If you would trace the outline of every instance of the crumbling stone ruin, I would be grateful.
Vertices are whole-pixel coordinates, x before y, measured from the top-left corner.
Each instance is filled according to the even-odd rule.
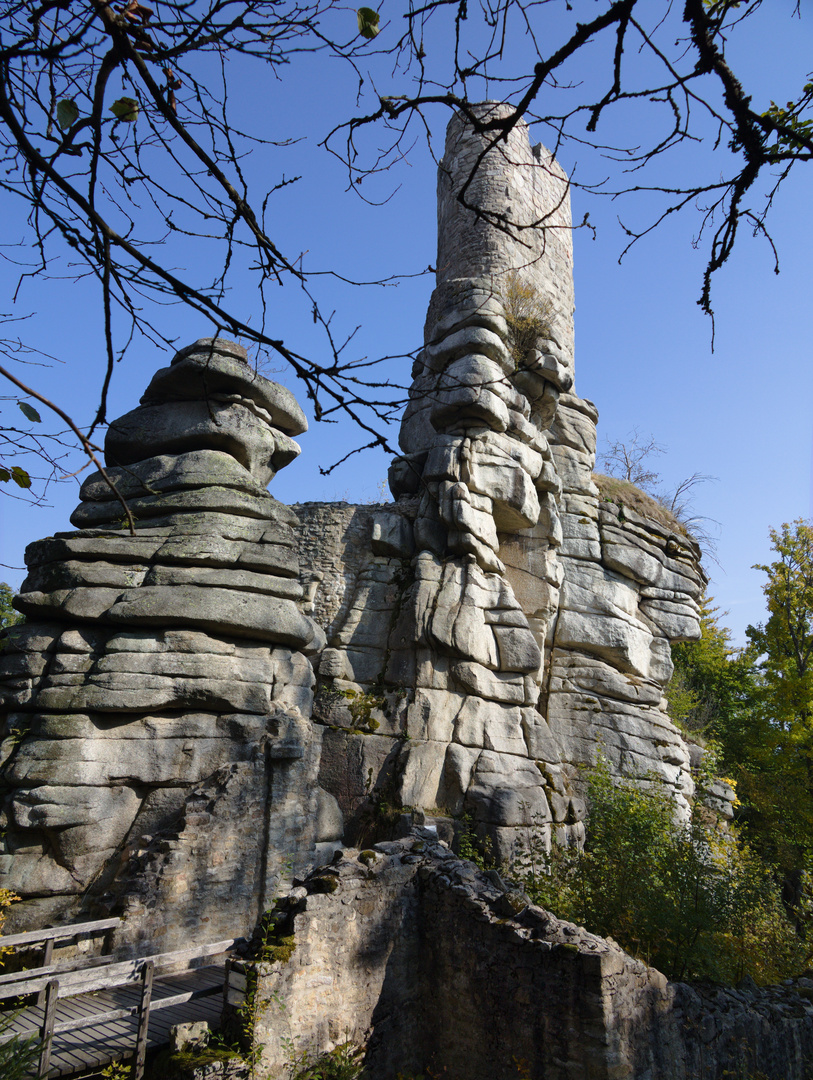
[[[618,945],[528,904],[524,895],[508,890],[498,874],[457,858],[429,829],[417,829],[402,841],[377,843],[372,850],[345,850],[342,859],[315,871],[276,904],[297,944],[286,962],[235,963],[230,974],[230,1020],[244,1000],[247,983],[252,983],[252,1019],[262,1075],[284,1077],[290,1040],[324,1049],[348,1040],[367,1047],[366,1063],[374,1080],[431,1075],[466,1080],[736,1080],[804,1080],[813,1054],[813,979],[801,978],[794,985],[760,989],[753,984],[730,988],[671,983],[659,972],[630,957]]]
[[[705,581],[697,545],[663,509],[640,500],[635,508],[594,472],[597,410],[575,393],[571,230],[567,177],[521,123],[486,155],[462,205],[456,196],[489,143],[459,116],[451,122],[440,170],[438,271],[390,481],[394,502],[377,507],[311,503],[285,508],[266,489],[278,470],[293,462],[307,421],[290,392],[255,373],[239,345],[202,338],[154,375],[138,407],[109,426],[105,448],[107,471],[136,521],[132,535],[120,503],[99,473],[84,481],[71,531],[31,544],[18,606],[28,619],[11,631],[0,657],[5,733],[2,754],[4,854],[0,855],[0,884],[21,894],[7,925],[17,930],[111,913],[123,915],[118,954],[156,952],[252,931],[287,881],[328,863],[346,896],[298,885],[288,897],[304,947],[287,973],[272,965],[268,994],[290,995],[287,1019],[324,1049],[343,1035],[323,1020],[315,957],[328,957],[325,977],[348,990],[337,1016],[358,1005],[352,1031],[378,1048],[381,1080],[414,1065],[385,1050],[419,1027],[457,1049],[447,1063],[456,1078],[465,1041],[489,1026],[482,978],[459,953],[464,937],[490,958],[484,970],[546,1044],[529,1056],[521,1034],[498,1048],[527,1060],[534,1079],[576,1075],[578,1053],[590,1077],[716,1077],[728,1053],[706,1052],[706,1072],[667,1071],[644,1045],[661,1038],[691,1061],[692,1025],[715,1024],[702,1001],[683,1025],[686,996],[617,949],[545,915],[520,913],[449,852],[462,821],[470,824],[504,864],[529,825],[566,844],[584,840],[584,767],[603,757],[618,775],[661,777],[685,817],[693,791],[689,749],[665,712],[671,642],[699,636],[698,601]],[[785,1041],[808,1046],[810,1019],[805,1009],[768,1053],[786,1064]],[[429,828],[421,843],[382,844],[417,821]],[[569,1001],[564,1049],[556,1044],[557,993]],[[509,1059],[489,1062],[489,1077],[514,1076]],[[730,816],[730,791],[719,784],[717,811]],[[378,949],[386,969],[381,985],[370,975]],[[452,1042],[437,1025],[442,1017],[461,1030]],[[360,864],[352,845],[373,850]]]

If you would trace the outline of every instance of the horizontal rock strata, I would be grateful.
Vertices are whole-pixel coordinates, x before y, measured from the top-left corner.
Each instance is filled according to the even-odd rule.
[[[7,737],[3,746],[5,853],[0,859],[3,884],[27,898],[12,914],[21,924],[108,910],[127,911],[123,950],[143,936],[155,947],[174,947],[252,926],[296,835],[297,859],[307,861],[317,840],[315,779],[319,746],[310,725],[314,675],[307,657],[324,642],[316,624],[302,612],[295,515],[266,492],[268,481],[300,451],[291,437],[306,429],[305,417],[288,391],[253,372],[241,347],[206,338],[183,350],[153,377],[139,407],[109,426],[105,446],[108,481],[98,473],[85,480],[72,522],[79,528],[30,545],[26,555],[29,572],[16,603],[28,619],[13,631],[0,659]],[[117,494],[124,498],[137,528],[131,536]]]

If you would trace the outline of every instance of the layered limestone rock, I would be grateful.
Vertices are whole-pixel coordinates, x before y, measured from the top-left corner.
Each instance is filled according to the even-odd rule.
[[[556,502],[561,488],[547,436],[559,395],[572,387],[572,289],[567,179],[542,146],[531,150],[523,123],[492,151],[468,190],[476,212],[458,203],[458,195],[491,135],[474,133],[460,116],[451,123],[440,169],[438,274],[400,436],[403,453],[390,470],[391,487],[399,500],[395,512],[379,514],[372,524],[369,561],[359,568],[350,605],[329,628],[329,645],[320,662],[321,691],[315,716],[332,723],[352,715],[360,697],[379,705],[377,747],[363,736],[356,747],[335,738],[335,753],[360,757],[402,805],[441,807],[456,815],[473,811],[479,821],[498,831],[551,816],[536,758],[557,756],[537,705],[545,675],[543,653],[562,578],[556,550],[562,540]],[[532,530],[537,564],[545,567],[530,589],[502,552],[506,538]],[[505,107],[485,105],[478,112],[486,120]],[[517,301],[532,298],[530,312],[517,310]],[[386,746],[386,736],[403,739],[400,746]],[[550,267],[562,264],[567,271],[552,275]],[[322,775],[331,771],[329,752]]]
[[[107,474],[135,518],[135,535],[129,535],[121,504],[99,473],[85,480],[72,522],[79,528],[30,545],[26,554],[29,572],[15,603],[28,619],[12,633],[0,659],[8,737],[3,745],[4,845],[1,882],[26,898],[13,912],[18,923],[37,924],[113,907],[128,913],[127,938],[148,937],[153,951],[250,929],[290,852],[303,864],[313,852],[318,807],[313,782],[319,756],[310,718],[314,675],[306,654],[323,644],[317,627],[301,610],[295,515],[266,492],[268,481],[300,452],[292,437],[308,427],[291,393],[252,371],[243,348],[218,339],[205,339],[184,350],[153,377],[139,407],[109,426],[105,447]],[[161,904],[172,901],[170,926]]]
[[[699,636],[698,599],[704,583],[697,546],[662,509],[651,518],[614,502],[594,484],[597,410],[574,392],[572,247],[568,179],[543,146],[531,147],[522,121],[502,143],[458,117],[451,122],[439,175],[437,286],[433,294],[400,437],[402,453],[389,472],[396,504],[380,508],[301,506],[300,552],[312,569],[307,598],[329,641],[319,663],[315,719],[328,725],[321,780],[351,818],[376,802],[433,809],[440,814],[472,817],[503,859],[509,859],[519,829],[536,823],[565,843],[584,836],[583,766],[605,756],[622,773],[663,778],[685,813],[693,789],[686,746],[666,715],[663,691],[671,675],[670,642]],[[501,113],[505,106],[482,105],[475,112],[485,121]]]

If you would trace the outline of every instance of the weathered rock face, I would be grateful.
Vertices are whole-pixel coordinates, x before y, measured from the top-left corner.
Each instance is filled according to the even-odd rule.
[[[506,862],[520,830],[535,823],[565,843],[584,838],[582,766],[603,755],[623,774],[660,774],[685,811],[692,788],[687,749],[666,715],[662,693],[671,673],[669,642],[698,636],[697,601],[703,582],[698,549],[662,511],[638,512],[594,474],[597,411],[574,393],[572,264],[568,180],[541,145],[531,149],[523,123],[487,154],[462,205],[458,197],[489,140],[457,118],[450,126],[440,174],[438,276],[390,481],[397,502],[382,507],[280,506],[265,486],[296,454],[305,419],[289,392],[252,372],[241,348],[218,339],[197,342],[154,376],[139,407],[110,426],[106,442],[108,473],[138,526],[130,536],[121,503],[99,474],[85,481],[72,522],[79,529],[31,545],[19,607],[28,617],[0,658],[6,717],[4,883],[27,897],[16,922],[30,925],[113,907],[126,913],[128,941],[144,936],[157,948],[249,929],[270,897],[283,860],[292,854],[297,865],[380,828],[401,807],[417,808],[447,822],[468,816]],[[484,118],[503,106],[483,105]]]
[[[302,560],[313,568],[308,600],[329,641],[319,663],[315,719],[331,726],[322,760],[322,782],[352,817],[375,782],[382,800],[473,818],[506,860],[521,826],[536,822],[567,843],[583,838],[584,803],[578,768],[602,755],[623,773],[661,775],[685,813],[692,788],[687,749],[665,712],[663,690],[671,675],[670,642],[699,636],[697,600],[704,584],[697,547],[663,511],[653,520],[606,499],[594,482],[597,410],[574,393],[572,259],[568,180],[541,145],[531,149],[523,123],[488,154],[461,204],[458,197],[489,140],[458,118],[451,123],[440,171],[438,276],[401,432],[402,457],[389,470],[395,505],[376,508],[298,506]],[[479,106],[484,118],[502,106]]]
[[[734,1076],[760,1076],[770,1080],[805,1080],[813,1052],[813,980],[803,978],[783,987],[739,989],[669,983],[662,974],[623,952],[619,947],[526,902],[528,898],[506,886],[496,874],[454,857],[445,845],[420,830],[404,841],[376,844],[371,851],[347,850],[341,862],[317,870],[277,904],[289,938],[284,960],[233,966],[228,997],[232,1010],[241,1007],[249,980],[254,994],[253,1033],[261,1074],[270,1078],[289,1076],[288,1046],[316,1055],[348,1041],[365,1047],[368,1072],[379,1080],[428,1074],[480,1080],[571,1080],[720,1080]]]
[[[72,522],[80,528],[31,545],[26,554],[29,571],[17,602],[28,621],[15,630],[0,660],[10,735],[4,743],[5,841],[2,882],[27,898],[13,913],[18,923],[39,924],[113,905],[128,912],[127,939],[145,936],[154,950],[249,930],[290,852],[306,864],[317,841],[314,781],[319,745],[310,722],[313,674],[306,655],[323,643],[315,623],[301,612],[294,514],[267,494],[266,484],[300,451],[291,437],[307,429],[304,416],[289,392],[253,372],[241,347],[207,338],[178,353],[171,366],[156,373],[139,407],[109,427],[105,449],[109,476],[137,519],[135,536],[124,527],[122,506],[98,473],[85,481]],[[171,902],[172,918],[149,913]]]

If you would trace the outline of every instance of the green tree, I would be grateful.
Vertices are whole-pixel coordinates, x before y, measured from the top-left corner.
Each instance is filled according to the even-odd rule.
[[[763,588],[769,615],[764,623],[746,628],[758,675],[748,707],[728,717],[716,726],[728,768],[737,778],[742,820],[765,858],[778,864],[784,873],[791,903],[797,905],[800,898],[800,883],[806,868],[813,864],[813,528],[807,520],[799,519],[769,533],[776,557],[771,563],[755,565],[768,576]]]
[[[762,571],[769,577],[763,588],[767,603],[769,617],[765,623],[748,627],[746,632],[760,658],[765,700],[771,710],[773,721],[792,734],[805,753],[811,749],[811,719],[813,715],[813,526],[805,519],[798,519],[791,524],[784,523],[780,530],[771,530],[772,549],[778,556],[771,564],[757,564],[754,568]]]
[[[602,935],[614,937],[626,949],[672,978],[707,977],[734,983],[747,973],[760,982],[771,982],[804,969],[808,956],[786,915],[771,870],[736,832],[720,833],[697,814],[685,826],[674,821],[674,802],[656,782],[617,781],[603,764],[588,777],[589,815],[585,849],[554,847],[548,856],[540,832],[531,831],[512,868],[533,900],[559,916],[571,919]]]
[[[0,582],[0,631],[21,621],[23,616],[13,608],[12,601],[15,594],[11,587],[6,582]]]
[[[675,671],[666,692],[670,717],[691,735],[717,740],[730,727],[742,710],[751,707],[756,689],[753,649],[737,649],[732,644],[731,631],[719,621],[726,615],[713,605],[713,598],[705,595],[701,598],[700,613],[701,638],[696,641],[675,643],[671,650]]]

